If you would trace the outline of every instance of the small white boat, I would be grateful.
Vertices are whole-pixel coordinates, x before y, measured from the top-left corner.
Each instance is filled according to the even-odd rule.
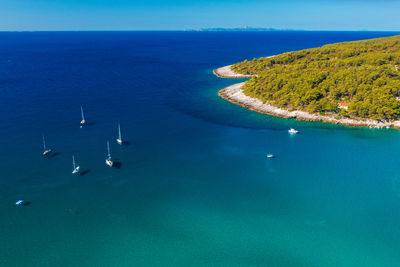
[[[15,205],[19,206],[24,204],[26,202],[23,200],[18,200],[15,204]]]
[[[48,155],[51,151],[51,149],[47,149],[46,147],[44,134],[43,136],[43,150],[44,148],[43,156],[44,156]]]
[[[121,135],[120,124],[118,124],[118,138],[116,140],[118,144],[122,145],[123,143]]]
[[[267,158],[274,158],[276,157],[272,154],[267,154]]]
[[[110,150],[109,146],[109,142],[107,140],[107,144],[108,154],[105,161],[106,165],[109,165],[107,166],[111,167],[113,166],[113,162],[111,158]]]
[[[78,165],[77,167],[75,163],[74,155],[72,156],[73,162],[73,166],[72,164],[73,168],[72,174],[75,174],[79,172],[80,170],[80,166]]]
[[[82,127],[85,123],[85,120],[82,105],[81,108],[81,115],[82,119],[80,123]]]
[[[287,131],[291,134],[295,134],[299,133],[299,131],[294,129],[295,128],[291,128]]]

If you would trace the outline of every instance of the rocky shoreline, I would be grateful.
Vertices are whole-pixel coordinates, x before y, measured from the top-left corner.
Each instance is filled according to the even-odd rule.
[[[231,68],[232,65],[227,65],[229,66],[222,67],[214,70],[213,72],[217,77],[224,78],[250,78],[253,76],[251,75],[247,75],[235,73]]]
[[[384,122],[373,120],[361,120],[349,118],[336,119],[332,117],[300,111],[290,111],[276,107],[267,103],[263,103],[260,99],[250,97],[244,94],[242,88],[244,82],[226,87],[219,91],[218,95],[227,100],[233,103],[257,112],[281,118],[294,118],[300,121],[310,121],[330,123],[356,127],[385,128],[393,127],[396,128],[400,128],[400,120],[388,122]],[[238,74],[231,70],[231,65],[214,70],[215,75],[222,78],[250,78],[252,75],[246,75]]]

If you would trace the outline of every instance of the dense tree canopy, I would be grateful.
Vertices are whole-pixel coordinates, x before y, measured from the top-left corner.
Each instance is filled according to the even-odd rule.
[[[321,47],[286,53],[269,58],[261,58],[234,64],[231,69],[239,73],[256,75],[244,84],[244,93],[283,108],[304,110],[313,113],[338,113],[343,116],[367,118],[382,120],[400,119],[400,36],[325,45]],[[349,103],[348,111],[337,108],[340,102]]]

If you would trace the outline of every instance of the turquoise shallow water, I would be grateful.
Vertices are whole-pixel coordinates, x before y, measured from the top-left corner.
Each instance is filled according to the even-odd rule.
[[[238,81],[214,77],[211,69],[244,59],[321,45],[325,43],[385,36],[392,33],[321,32],[219,33],[151,32],[89,33],[1,33],[0,59],[0,145],[2,149],[0,188],[0,266],[397,266],[400,259],[399,243],[400,239],[400,175],[397,168],[400,156],[400,131],[391,129],[373,130],[273,118],[246,110],[223,100],[217,96],[218,89]],[[106,140],[111,140],[111,150],[114,160],[120,163],[120,168],[105,168]],[[41,133],[46,135],[48,144],[57,154],[45,159],[41,155]],[[74,153],[86,175],[71,176],[71,157]],[[115,143],[118,121],[129,144],[121,147]],[[84,106],[88,126],[79,130],[80,104]],[[17,207],[13,204],[18,198],[32,202],[29,206]],[[302,132],[296,136],[288,136],[288,127],[294,127]],[[277,157],[270,161],[264,156],[273,152]]]

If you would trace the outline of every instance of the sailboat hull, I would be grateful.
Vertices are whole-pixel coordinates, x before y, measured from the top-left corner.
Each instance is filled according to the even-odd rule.
[[[112,167],[113,165],[113,161],[110,159],[106,159],[105,163],[106,163],[107,166]]]
[[[80,168],[80,166],[76,167],[72,172],[72,174],[75,174],[79,172]]]
[[[18,200],[15,204],[15,205],[20,206],[26,203],[25,202],[24,200]]]

